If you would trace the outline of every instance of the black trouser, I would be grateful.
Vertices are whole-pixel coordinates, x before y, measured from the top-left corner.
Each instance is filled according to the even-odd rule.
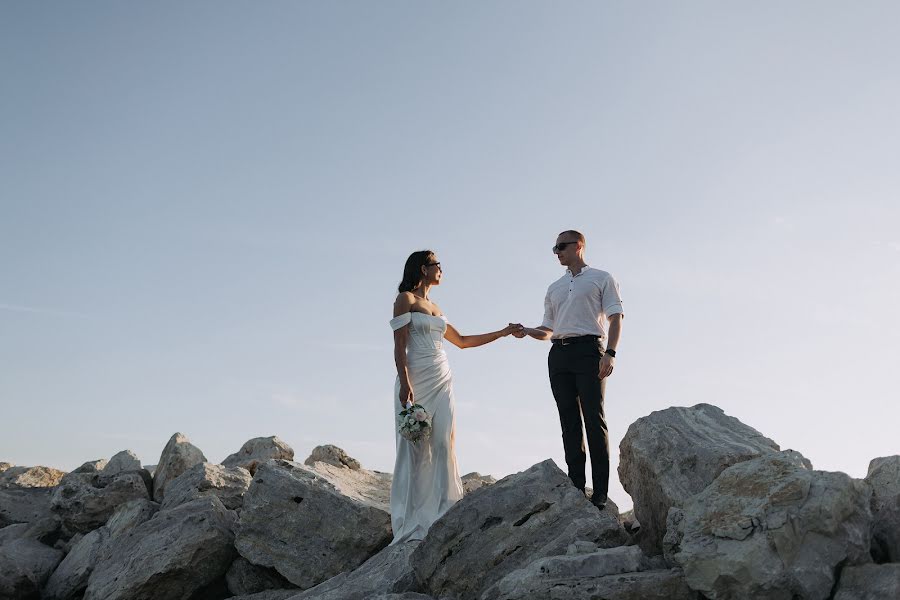
[[[599,364],[603,354],[599,342],[588,342],[565,345],[553,344],[548,357],[548,363],[551,387],[559,412],[563,443],[569,477],[575,486],[583,490],[586,483],[585,469],[586,459],[582,422],[583,418],[592,465],[592,481],[595,497],[606,499],[608,491],[609,465],[608,430],[604,413],[605,379],[599,378]]]

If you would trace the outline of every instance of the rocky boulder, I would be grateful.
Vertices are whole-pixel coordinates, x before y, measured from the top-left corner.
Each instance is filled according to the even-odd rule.
[[[727,415],[720,408],[707,404],[699,404],[692,407],[674,407],[655,412],[634,422],[628,429],[620,445],[619,477],[625,489],[633,499],[635,514],[642,527],[638,543],[648,554],[660,554],[668,509],[679,506],[688,498],[702,491],[728,466],[759,456],[779,451],[779,446],[756,430]]]
[[[877,565],[873,564],[847,567],[842,570],[839,584],[833,600],[897,600],[900,596],[900,563]]]
[[[0,545],[0,598],[9,599],[23,599],[38,598],[41,589],[53,571],[63,558],[63,552],[31,539],[19,538]]]
[[[488,485],[494,484],[497,480],[493,477],[489,475],[482,475],[477,472],[472,472],[461,477],[464,493],[467,494],[471,493]]]
[[[387,504],[378,498],[384,491],[370,489],[376,480],[368,473],[331,465],[319,472],[290,461],[271,460],[260,465],[246,494],[235,544],[240,554],[254,564],[274,568],[295,585],[303,589],[309,588],[344,571],[355,569],[391,541],[390,515]]]
[[[870,463],[865,481],[872,487],[873,535],[873,544],[872,555],[876,562],[900,562],[900,455],[873,459]]]
[[[271,590],[293,589],[290,595],[296,594],[296,587],[274,569],[255,565],[239,555],[229,568],[226,574],[227,589],[236,596],[249,595]]]
[[[54,488],[22,488],[12,485],[5,489],[0,489],[0,529],[15,523],[31,523],[51,516],[50,503]]]
[[[72,472],[63,477],[59,485],[55,488],[50,501],[50,508],[61,520],[64,530],[70,535],[77,533],[86,533],[103,525],[119,506],[132,500],[149,499],[149,473],[137,471],[120,472],[109,474],[102,470],[97,472]]]
[[[411,562],[419,582],[427,593],[443,598],[474,598],[512,572],[538,559],[564,553],[571,543],[579,541],[591,542],[601,547],[613,547],[625,543],[627,536],[611,510],[598,511],[551,460],[546,460],[523,472],[511,475],[476,493],[465,496],[431,527],[424,541],[412,554]]]
[[[48,467],[41,466],[31,467],[15,467],[13,466],[0,473],[0,488],[47,488],[56,486],[66,472]]]
[[[240,467],[246,469],[253,476],[259,464],[271,459],[278,459],[290,461],[294,461],[294,452],[292,448],[276,436],[253,438],[244,444],[238,452],[227,457],[221,464],[226,467]]]
[[[102,470],[108,474],[113,474],[130,471],[141,471],[142,467],[139,459],[135,453],[129,450],[123,450],[112,457]]]
[[[250,484],[252,477],[246,469],[241,467],[235,467],[231,468],[203,462],[193,466],[168,484],[162,504],[162,510],[166,510],[203,496],[214,495],[218,497],[228,509],[239,509],[243,502],[243,496]]]
[[[667,560],[683,568],[688,585],[711,600],[734,598],[774,599],[793,598],[829,598],[834,585],[836,568],[868,562],[871,537],[870,487],[864,482],[852,479],[845,474],[810,470],[806,459],[792,450],[766,455],[731,466],[703,491],[685,501],[683,507],[671,509],[664,544]]]
[[[163,502],[166,486],[173,480],[198,463],[208,462],[206,458],[198,448],[191,444],[187,436],[181,433],[175,433],[170,439],[164,448],[153,476],[152,499],[157,502]]]
[[[162,600],[187,598],[223,578],[236,555],[233,545],[237,515],[227,509],[216,496],[207,496],[165,511],[159,512],[151,519],[135,527],[126,535],[119,535],[107,545],[99,562],[90,577],[83,600]]]
[[[330,464],[339,467],[345,467],[354,470],[362,469],[359,461],[351,457],[342,449],[333,445],[328,444],[318,446],[314,448],[310,455],[303,463],[309,466],[313,466],[318,462]]]

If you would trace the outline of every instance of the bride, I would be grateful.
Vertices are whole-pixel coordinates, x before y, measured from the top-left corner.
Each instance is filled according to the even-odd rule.
[[[483,345],[521,330],[522,325],[512,324],[498,331],[475,335],[461,335],[446,319],[438,306],[428,297],[432,287],[440,284],[442,276],[441,264],[430,250],[413,252],[407,259],[390,323],[394,333],[394,353],[398,376],[395,384],[394,415],[413,403],[423,406],[432,418],[432,436],[415,444],[396,434],[397,451],[391,490],[391,516],[394,539],[391,544],[423,539],[430,526],[464,495],[454,452],[454,400],[451,373],[443,347],[443,338],[460,348],[471,348]]]

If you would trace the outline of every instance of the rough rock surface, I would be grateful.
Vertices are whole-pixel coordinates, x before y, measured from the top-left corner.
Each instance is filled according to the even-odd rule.
[[[415,575],[409,561],[411,555],[420,542],[413,541],[386,547],[355,570],[342,573],[292,598],[292,600],[368,600],[374,593],[400,593],[417,590],[417,584]]]
[[[461,477],[464,493],[467,494],[471,493],[488,485],[494,484],[497,480],[493,477],[489,475],[482,475],[477,472],[472,472]]]
[[[198,463],[173,480],[167,486],[161,509],[166,510],[206,495],[216,495],[228,509],[239,509],[243,502],[243,496],[250,484],[252,477],[246,469],[241,467],[227,467],[206,463]]]
[[[350,456],[342,449],[333,445],[328,444],[318,446],[314,448],[310,455],[303,463],[309,466],[314,466],[315,463],[320,462],[331,464],[340,467],[346,467],[353,470],[357,470],[361,468],[360,462]]]
[[[562,554],[573,541],[588,541],[605,548],[620,545],[628,538],[614,515],[610,510],[598,511],[551,460],[547,460],[521,472],[507,477],[477,493],[466,496],[456,504],[432,526],[423,542],[412,554],[411,562],[419,582],[426,592],[441,598],[474,598],[511,572],[539,558]]]
[[[40,590],[63,557],[63,552],[30,539],[17,539],[0,546],[0,598],[7,599],[20,599],[37,598]]]
[[[71,472],[72,473],[96,473],[104,470],[108,463],[106,459],[95,460],[86,462]]]
[[[157,502],[163,502],[166,487],[170,482],[195,465],[207,461],[204,455],[198,448],[191,444],[187,436],[181,433],[175,433],[170,439],[164,448],[153,476],[153,486],[152,499]]]
[[[296,588],[289,581],[272,568],[263,567],[254,565],[239,555],[229,568],[226,574],[227,589],[233,594],[238,596],[255,594],[266,591]],[[292,594],[296,593],[296,589],[292,589]]]
[[[900,562],[900,455],[873,459],[870,463],[866,480],[872,488],[873,534],[873,548],[872,555],[876,562]]]
[[[9,462],[0,462],[0,473],[2,473],[15,465]]]
[[[246,442],[239,451],[227,457],[221,464],[227,467],[241,467],[248,470],[251,475],[255,474],[258,465],[270,459],[294,460],[294,452],[292,448],[276,436],[254,438]]]
[[[660,554],[668,508],[681,506],[686,499],[702,491],[727,467],[740,462],[779,450],[779,446],[756,430],[727,415],[720,408],[707,404],[699,404],[692,407],[674,407],[655,412],[632,423],[620,445],[619,479],[634,501],[634,510],[642,530],[638,540],[642,548],[649,554]]]
[[[296,590],[268,590],[260,592],[246,595],[240,595],[231,597],[229,600],[286,600],[291,597],[296,593]]]
[[[834,600],[897,600],[900,596],[900,563],[890,563],[892,564],[849,566],[843,569]]]
[[[344,571],[354,569],[391,541],[390,515],[384,504],[372,500],[373,492],[364,486],[366,482],[359,477],[347,476],[360,472],[328,465],[341,475],[327,475],[289,461],[273,460],[260,465],[245,496],[236,542],[239,553],[255,564],[274,568],[301,589],[309,588]]]
[[[148,521],[134,528],[127,534],[118,536],[110,542],[90,577],[84,600],[156,600],[172,598],[189,598],[196,592],[224,577],[236,554],[233,545],[236,514],[225,508],[219,499],[212,495],[158,513]]]
[[[118,507],[108,521],[105,526],[112,538],[124,534],[150,520],[160,509],[160,505],[146,498],[142,498],[130,501]]]
[[[103,525],[119,506],[132,500],[149,498],[148,486],[149,474],[135,471],[106,474],[104,470],[97,472],[72,472],[63,477],[59,485],[55,488],[50,501],[50,508],[60,519],[64,528],[69,534],[86,533]]]
[[[0,528],[17,523],[30,523],[51,516],[50,501],[54,488],[20,488],[16,486],[11,486],[6,489],[0,489]]]
[[[0,487],[7,488],[14,486],[20,488],[46,488],[56,486],[66,472],[48,467],[41,466],[31,467],[15,467],[13,466],[5,470],[0,473]]]
[[[729,467],[704,491],[687,500],[682,509],[674,508],[670,511],[667,534],[664,543],[667,559],[683,568],[688,585],[711,600],[742,597],[759,599],[828,598],[833,590],[837,566],[868,562],[871,536],[870,487],[864,482],[851,479],[847,474],[809,470],[807,461],[799,453],[787,451],[767,455]]]
[[[67,600],[78,598],[84,591],[87,586],[89,578],[109,537],[109,532],[104,526],[82,537],[71,549],[50,577],[43,593],[44,598],[51,600]]]
[[[106,474],[112,474],[129,471],[138,471],[142,469],[140,461],[136,454],[130,450],[123,450],[112,457],[103,469]]]

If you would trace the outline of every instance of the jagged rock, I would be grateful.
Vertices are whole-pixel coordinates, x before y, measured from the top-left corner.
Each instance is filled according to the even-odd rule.
[[[209,463],[200,463],[190,468],[177,478],[171,481],[167,487],[161,509],[166,510],[206,495],[215,495],[221,499],[226,508],[234,510],[240,508],[243,502],[243,496],[250,484],[252,478],[247,470],[241,467],[230,468]]]
[[[0,473],[2,473],[10,468],[14,466],[14,464],[7,462],[0,462]]]
[[[870,463],[865,481],[872,487],[873,535],[873,548],[872,555],[876,562],[900,562],[900,456],[895,455],[873,459]]]
[[[482,475],[476,471],[463,476],[461,479],[465,495],[471,493],[487,485],[491,485],[496,483],[496,479],[489,475]]]
[[[130,501],[116,508],[113,514],[108,520],[105,526],[108,531],[111,539],[124,534],[150,520],[160,509],[160,505],[146,498],[142,498]]]
[[[355,570],[342,573],[296,596],[291,600],[369,600],[374,593],[401,593],[409,591],[415,591],[418,587],[415,576],[409,561],[410,556],[420,542],[412,541],[386,547]]]
[[[313,467],[305,467],[323,477],[345,493],[360,500],[360,501],[390,513],[390,494],[392,474],[362,469],[353,470],[343,466],[338,466],[324,462],[314,462]]]
[[[104,526],[85,535],[72,548],[50,577],[47,583],[43,594],[44,598],[51,600],[68,600],[78,598],[87,586],[89,577],[96,564],[109,536],[108,531]]]
[[[277,459],[294,461],[294,452],[292,448],[276,436],[254,438],[246,442],[239,451],[227,457],[221,464],[227,467],[241,467],[248,470],[252,476],[260,464],[270,459]]]
[[[900,596],[900,563],[874,565],[848,566],[842,570],[839,584],[833,600],[897,600]]]
[[[731,466],[703,491],[687,500],[682,508],[671,508],[664,545],[667,560],[682,567],[689,586],[712,600],[732,598],[776,599],[789,598],[829,598],[835,582],[835,569],[840,565],[868,562],[871,537],[870,487],[864,482],[851,479],[847,474],[810,470],[806,459],[796,452],[787,451],[767,455]]]
[[[152,499],[157,502],[163,502],[166,486],[173,480],[198,463],[208,462],[206,458],[198,448],[191,444],[188,438],[183,433],[174,433],[163,450],[153,477],[153,486]]]
[[[255,564],[274,568],[301,589],[309,588],[344,571],[354,569],[386,545],[391,539],[390,516],[386,505],[371,499],[378,494],[368,488],[371,482],[365,478],[366,472],[324,465],[340,474],[328,474],[310,469],[289,461],[271,460],[260,465],[246,494],[235,544],[240,554]]]
[[[63,477],[59,485],[55,488],[50,501],[50,507],[54,514],[58,515],[64,528],[70,535],[76,533],[86,533],[103,525],[119,506],[132,500],[149,498],[149,473],[136,471],[108,474],[100,470],[99,472],[72,472]]]
[[[50,516],[50,501],[54,488],[20,488],[16,486],[12,486],[7,489],[0,489],[0,528],[17,523],[31,523]]]
[[[634,510],[642,529],[638,542],[647,554],[659,554],[669,507],[680,507],[685,500],[703,490],[727,467],[758,456],[778,451],[779,446],[756,430],[727,415],[720,408],[707,404],[699,404],[692,407],[674,407],[655,412],[632,423],[620,445],[619,479],[634,501]]]
[[[207,496],[165,511],[161,511],[148,521],[111,540],[90,577],[84,600],[152,600],[186,598],[223,578],[236,555],[233,545],[236,514],[226,508],[216,496]]]
[[[58,520],[52,517],[45,517],[29,523],[19,523],[10,525],[0,529],[0,545],[1,545],[20,539],[26,539],[39,542],[47,546],[54,547],[60,539],[60,525]]]
[[[345,467],[354,470],[358,470],[362,467],[358,460],[351,457],[342,449],[333,445],[328,444],[315,447],[308,458],[303,463],[309,466],[315,466],[316,462],[328,463],[340,467]]]
[[[291,594],[297,593],[295,587],[285,578],[272,568],[258,566],[251,563],[239,555],[229,568],[226,574],[227,589],[236,596],[249,595],[271,590],[279,590],[293,588]]]
[[[296,590],[269,590],[247,595],[232,596],[229,600],[287,600],[293,596],[296,592]]]
[[[381,593],[368,597],[367,600],[436,600],[429,595],[413,592],[405,592],[403,593]]]
[[[596,550],[588,553],[568,553],[563,556],[554,556],[537,559],[524,567],[511,572],[481,595],[481,599],[528,600],[533,598],[576,599],[595,597],[613,600],[624,598],[658,598],[663,599],[692,598],[696,595],[688,589],[680,572],[659,571],[666,566],[661,559],[648,559],[637,546],[630,546]],[[618,575],[657,570],[653,576],[637,589],[620,585]]]
[[[433,524],[422,544],[412,553],[411,562],[418,580],[428,593],[443,598],[474,598],[511,572],[537,559],[564,553],[569,544],[578,541],[589,541],[604,547],[620,546],[628,537],[610,510],[598,511],[550,459],[521,472],[507,477],[477,493],[466,496]]]
[[[44,466],[28,467],[17,467],[13,466],[3,471],[0,475],[0,487],[7,488],[13,487],[22,488],[47,488],[56,486],[66,472]]]
[[[47,546],[37,541],[29,539],[17,539],[0,546],[0,598],[22,600],[34,598],[38,598],[40,590],[51,574],[63,558],[63,552]]]
[[[96,473],[104,470],[108,463],[107,459],[100,459],[86,462],[71,472],[72,473]]]
[[[143,470],[138,456],[130,450],[123,450],[113,456],[102,470],[107,474],[115,474],[120,472],[135,471]]]

